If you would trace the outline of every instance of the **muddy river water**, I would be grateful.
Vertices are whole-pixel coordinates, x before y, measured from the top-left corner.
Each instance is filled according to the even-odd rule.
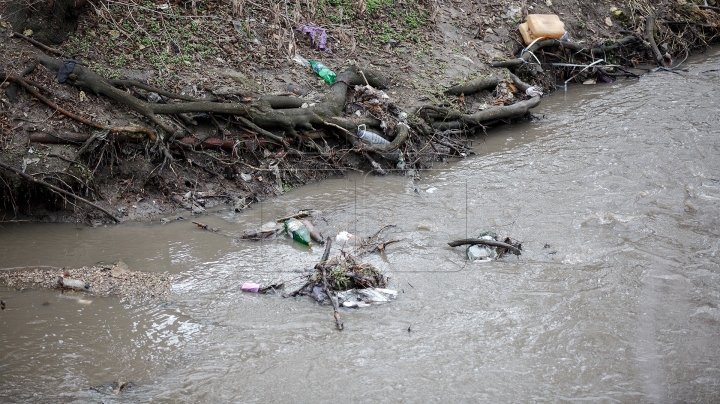
[[[131,269],[174,273],[177,277],[170,303],[126,307],[118,301],[53,291],[0,289],[8,309],[0,313],[0,401],[5,402],[562,402],[717,402],[720,398],[720,77],[717,52],[689,62],[683,75],[660,72],[607,85],[573,87],[545,99],[534,112],[543,119],[494,130],[474,144],[477,156],[440,165],[416,182],[401,176],[353,175],[299,188],[238,214],[223,209],[200,219],[223,232],[222,236],[203,231],[186,222],[134,223],[98,228],[52,224],[1,224],[0,242],[1,267],[37,265],[80,266],[123,259]],[[271,282],[296,276],[320,259],[322,248],[303,249],[285,239],[261,243],[239,242],[232,237],[304,207],[322,210],[319,228],[332,237],[342,229],[366,237],[388,223],[397,226],[383,234],[402,240],[368,260],[387,273],[400,297],[388,305],[342,310],[345,331],[335,331],[331,308],[306,300],[240,292],[242,282]],[[524,254],[488,263],[466,263],[463,248],[450,248],[447,241],[474,236],[485,229],[523,241]],[[103,396],[87,388],[120,379],[133,381],[135,387],[117,396]]]

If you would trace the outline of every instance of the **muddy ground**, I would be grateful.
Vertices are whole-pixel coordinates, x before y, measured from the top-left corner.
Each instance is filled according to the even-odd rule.
[[[79,13],[77,30],[48,45],[108,78],[130,78],[170,91],[193,96],[218,95],[237,101],[250,94],[293,94],[312,104],[324,93],[328,86],[311,71],[292,60],[296,54],[320,61],[338,73],[353,64],[377,70],[391,80],[386,95],[404,110],[411,111],[422,105],[447,105],[468,111],[510,104],[523,97],[514,94],[507,69],[490,67],[492,62],[514,58],[524,46],[516,26],[529,14],[558,14],[573,41],[583,44],[606,44],[628,35],[644,35],[646,16],[654,14],[669,16],[696,6],[687,1],[609,1],[590,3],[575,1],[477,1],[381,0],[354,2],[343,0],[311,0],[258,4],[241,0],[167,3],[163,0],[89,2]],[[330,163],[312,155],[292,159],[278,146],[207,116],[197,116],[187,136],[198,141],[214,136],[231,144],[226,150],[203,146],[192,150],[172,150],[173,161],[165,161],[148,139],[101,140],[76,159],[83,140],[64,144],[46,144],[29,141],[32,135],[72,140],[97,131],[52,109],[21,89],[15,102],[3,92],[0,107],[0,161],[92,201],[121,220],[149,220],[161,216],[202,214],[210,205],[229,204],[240,210],[259,200],[278,195],[300,185],[353,170],[369,170],[368,161],[338,139],[315,137],[321,146],[343,156]],[[0,221],[20,220],[85,222],[94,225],[112,221],[106,213],[0,169]],[[152,125],[134,111],[107,98],[59,83],[53,73],[40,65],[25,77],[48,90],[50,99],[60,107],[91,120],[114,126]],[[0,0],[0,72],[19,76],[42,50],[25,39],[11,36],[13,28],[5,22],[7,0]],[[483,76],[496,76],[501,82],[497,89],[468,97],[443,95],[444,89]],[[552,93],[554,82],[565,80],[568,70],[545,70],[524,71],[523,79]],[[670,58],[683,57],[677,39],[683,34],[659,32]],[[321,46],[296,28],[304,24],[313,24],[326,30],[327,42]],[[653,62],[651,49],[644,49],[634,60],[616,61],[627,65]],[[686,50],[703,48],[696,41],[683,45]],[[439,154],[426,157],[431,162],[449,157]],[[401,171],[399,175],[419,176],[417,171]],[[703,11],[712,17],[714,1]]]

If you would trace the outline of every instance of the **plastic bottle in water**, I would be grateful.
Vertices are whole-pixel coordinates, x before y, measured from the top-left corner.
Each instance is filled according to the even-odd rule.
[[[309,231],[305,225],[299,220],[294,218],[291,218],[284,222],[284,228],[288,235],[298,242],[305,245],[312,246],[311,236]]]
[[[326,66],[320,62],[315,61],[310,59],[309,63],[313,70],[327,83],[332,84],[336,79],[336,74]]]

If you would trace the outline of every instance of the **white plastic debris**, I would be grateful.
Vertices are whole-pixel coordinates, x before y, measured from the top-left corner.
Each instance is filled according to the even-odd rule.
[[[539,87],[535,86],[531,86],[526,90],[526,94],[531,97],[540,96],[544,95],[543,94],[542,90]]]
[[[338,233],[336,237],[336,241],[339,245],[343,246],[347,244],[348,245],[357,245],[361,243],[361,239],[358,237],[349,233],[346,231],[342,231]]]

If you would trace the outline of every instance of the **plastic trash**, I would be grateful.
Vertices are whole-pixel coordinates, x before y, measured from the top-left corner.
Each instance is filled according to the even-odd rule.
[[[298,54],[297,53],[293,59],[295,61],[299,64],[305,67],[311,67],[311,66],[308,60],[307,60],[300,55]]]
[[[357,134],[358,138],[359,138],[367,143],[381,145],[391,143],[378,134],[374,132],[367,130],[365,123],[358,126]]]
[[[296,241],[300,243],[308,246],[312,246],[311,236],[309,231],[305,225],[299,220],[294,218],[291,218],[284,222],[284,228],[288,235]]]
[[[538,87],[536,86],[532,86],[528,88],[527,87],[526,94],[531,97],[538,96],[542,96],[543,94],[542,90]]]
[[[534,40],[534,39],[528,28],[528,26],[526,22],[519,25],[518,28],[520,32],[522,38],[526,45],[530,45]]]
[[[336,79],[336,74],[326,66],[323,63],[312,60],[308,60],[309,63],[315,73],[319,76],[326,82],[331,85]]]
[[[256,293],[260,290],[259,289],[260,285],[256,283],[248,282],[244,283],[243,282],[242,288],[241,286],[242,291]]]
[[[385,145],[390,143],[390,142],[378,134],[374,132],[367,130],[365,124],[358,125],[357,137],[366,143],[376,145]],[[391,160],[399,160],[401,157],[401,153],[397,150],[389,153],[382,153],[381,155],[385,158]]]
[[[58,70],[57,77],[59,83],[64,83],[73,71],[77,61],[71,60],[65,60],[61,66]]]
[[[81,280],[65,278],[59,275],[57,285],[63,288],[67,288],[76,290],[87,291],[90,289],[90,284],[81,281]]]
[[[300,220],[307,228],[312,240],[316,241],[320,244],[324,244],[324,240],[323,236],[319,230],[308,220]]]
[[[478,261],[483,262],[495,260],[498,256],[496,247],[485,245],[479,244],[481,245],[472,245],[466,248],[466,253],[468,260],[473,261]],[[487,240],[497,240],[497,236],[492,232],[488,231],[480,234],[477,238]]]
[[[360,245],[362,240],[358,237],[349,233],[346,231],[342,231],[337,234],[336,238],[336,242],[341,246],[348,245]]]
[[[298,26],[297,30],[304,33],[310,35],[313,45],[329,54],[332,54],[332,52],[327,46],[327,34],[326,30],[320,27],[310,24]]]
[[[389,302],[397,297],[397,291],[383,288],[366,288],[364,289],[351,289],[344,291],[336,292],[336,295],[343,307],[349,307],[357,308],[370,306],[372,304],[379,304]]]
[[[561,39],[565,34],[564,24],[556,14],[531,14],[527,16],[525,23],[519,25],[519,30],[526,45],[530,45],[534,41],[541,38],[550,39]]]

